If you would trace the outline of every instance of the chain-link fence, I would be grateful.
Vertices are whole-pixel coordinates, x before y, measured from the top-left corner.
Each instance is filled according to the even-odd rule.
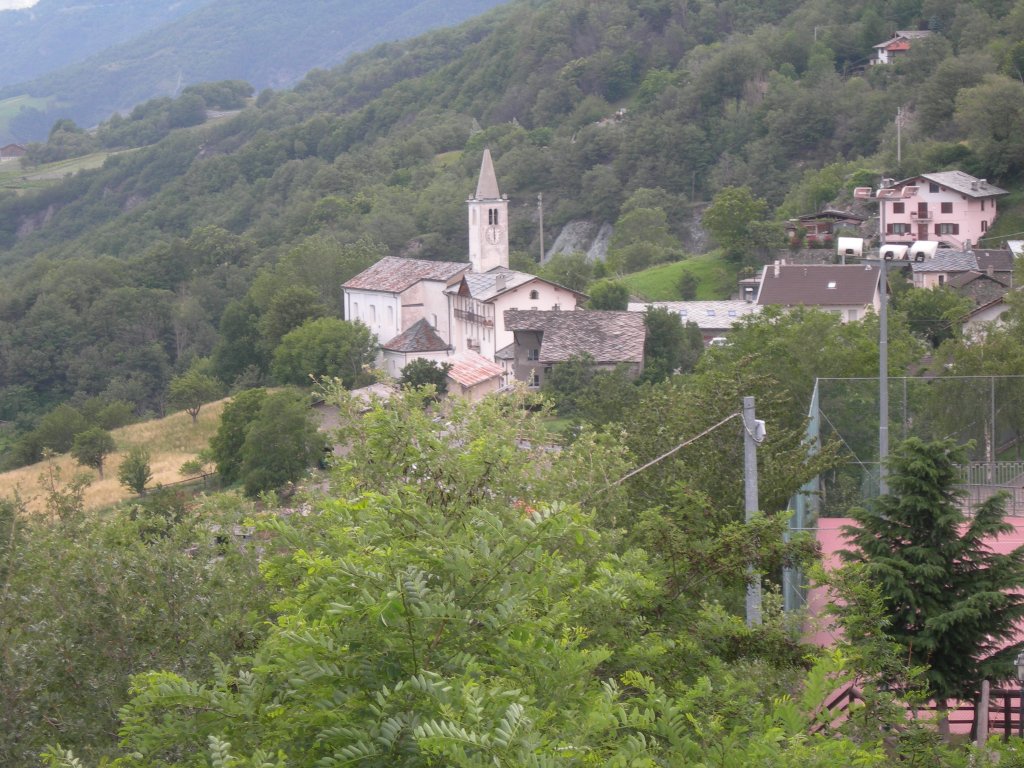
[[[968,462],[961,470],[968,511],[998,491],[1010,493],[1008,512],[1024,516],[1024,376],[944,376],[928,378],[897,377],[888,379],[890,446],[911,435],[927,440],[949,438],[967,446]],[[822,442],[837,441],[845,459],[844,464],[820,478],[817,514],[826,517],[842,517],[850,507],[861,505],[878,494],[879,460],[879,379],[818,379],[810,427]]]

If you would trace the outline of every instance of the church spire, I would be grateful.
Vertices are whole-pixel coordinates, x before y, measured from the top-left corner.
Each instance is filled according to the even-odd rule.
[[[486,272],[498,267],[509,268],[508,223],[508,200],[500,194],[492,159],[489,149],[484,149],[479,178],[475,195],[467,200],[469,217],[469,259],[474,272]]]
[[[483,155],[476,192],[474,197],[479,200],[484,199],[499,199],[500,195],[492,160],[489,148],[485,148]]]

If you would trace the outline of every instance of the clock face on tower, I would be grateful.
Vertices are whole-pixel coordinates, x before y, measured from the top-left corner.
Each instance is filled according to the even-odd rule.
[[[500,226],[492,225],[486,228],[485,235],[486,240],[491,244],[496,245],[500,243],[502,238],[502,231]]]

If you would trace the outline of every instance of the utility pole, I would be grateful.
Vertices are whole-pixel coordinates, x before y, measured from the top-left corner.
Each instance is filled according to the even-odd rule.
[[[539,231],[540,253],[539,264],[543,264],[545,257],[544,232],[543,207],[543,198],[542,193],[538,193],[537,198],[539,221]]]
[[[755,419],[755,398],[747,395],[743,398],[744,464],[745,522],[750,523],[758,511],[759,504],[758,495],[757,446],[765,437],[764,422]],[[753,626],[762,624],[762,601],[760,577],[754,570],[753,564],[748,564],[746,572],[747,580],[746,605],[746,626]]]

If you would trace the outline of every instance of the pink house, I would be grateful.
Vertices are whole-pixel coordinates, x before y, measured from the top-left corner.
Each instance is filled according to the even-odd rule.
[[[1007,191],[961,171],[948,171],[921,175],[893,183],[891,188],[899,191],[913,186],[917,190],[914,196],[878,196],[880,209],[880,232],[883,242],[908,244],[920,240],[937,241],[953,248],[965,248],[985,237],[997,214],[997,198],[1006,195]]]

